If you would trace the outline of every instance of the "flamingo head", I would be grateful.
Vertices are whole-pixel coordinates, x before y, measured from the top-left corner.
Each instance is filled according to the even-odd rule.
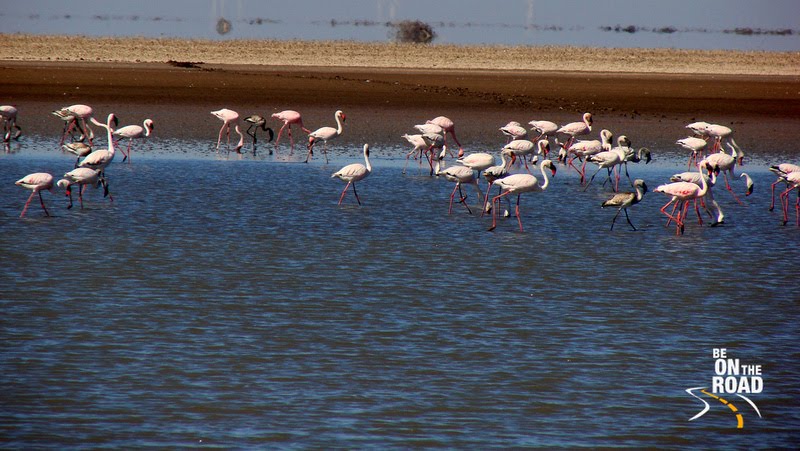
[[[557,172],[557,168],[556,167],[551,160],[544,160],[542,163],[542,167],[550,170],[552,174],[552,176],[555,176]]]
[[[150,130],[154,130],[154,124],[153,120],[149,119],[146,119],[144,122],[145,126]]]
[[[746,194],[744,195],[748,196],[752,194],[754,189],[754,183],[751,177],[746,173],[742,173],[739,177],[745,177],[746,183]]]
[[[68,179],[64,178],[65,179],[61,179],[56,183],[57,187],[61,189],[65,189],[68,196],[70,193],[70,187],[71,183]]]
[[[340,110],[337,110],[336,115],[338,117],[344,122],[346,121],[346,117],[345,113]]]
[[[583,117],[586,123],[590,126],[593,124],[593,118],[591,113],[587,112],[585,113],[584,113]]]

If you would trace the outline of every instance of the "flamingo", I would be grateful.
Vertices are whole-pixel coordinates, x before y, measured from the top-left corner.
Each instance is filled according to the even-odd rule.
[[[800,172],[800,166],[794,164],[786,163],[780,163],[782,164],[770,166],[769,170],[775,174],[779,178],[771,185],[772,197],[771,203],[769,211],[773,211],[774,207],[774,203],[775,187],[778,183],[782,182],[786,182],[786,176],[790,173],[796,172]]]
[[[795,205],[796,213],[796,222],[798,227],[800,227],[800,172],[792,172],[787,174],[785,178],[787,184],[789,185],[787,189],[779,195],[780,200],[782,205],[784,214],[783,223],[784,227],[788,222],[788,196],[792,190],[798,190],[798,197]]]
[[[326,164],[328,163],[327,154],[327,142],[340,136],[343,132],[343,123],[346,119],[345,115],[341,110],[337,110],[334,115],[337,124],[337,128],[329,127],[323,127],[314,131],[309,134],[308,149],[308,154],[305,162],[307,163],[309,159],[313,154],[313,147],[316,141],[321,140],[324,142],[323,152]]]
[[[423,124],[418,124],[413,126],[414,129],[423,134],[437,134],[442,135],[443,139],[446,132],[442,127],[436,124],[430,123]]]
[[[444,129],[445,135],[445,145],[446,143],[446,135],[450,134],[458,146],[459,150],[463,150],[463,146],[459,142],[456,136],[455,127],[454,122],[450,119],[444,116],[439,116],[435,118],[427,121],[425,123],[438,125]]]
[[[474,153],[459,157],[456,161],[458,163],[469,168],[474,171],[477,171],[477,178],[480,178],[481,172],[495,165],[495,158],[493,155],[486,153]]]
[[[113,136],[124,139],[127,138],[129,142],[128,143],[127,151],[122,151],[123,155],[124,155],[123,162],[127,160],[130,162],[129,158],[131,150],[131,146],[134,139],[139,139],[143,137],[149,137],[154,129],[154,122],[150,119],[145,119],[143,122],[143,126],[133,125],[126,126],[118,129],[113,132]]]
[[[688,163],[689,167],[697,162],[697,154],[702,153],[705,148],[707,144],[706,140],[692,136],[675,141],[676,144],[692,152],[689,157]]]
[[[241,133],[239,125],[239,114],[235,111],[224,108],[210,113],[224,122],[219,132],[218,141],[215,149],[218,151],[223,133],[227,133],[228,141],[228,147],[230,143],[230,131],[231,125],[232,123],[237,134],[241,137],[234,151],[241,154],[240,150],[244,144],[244,135]]]
[[[489,196],[492,186],[496,180],[506,177],[508,174],[508,165],[506,161],[507,153],[501,153],[501,164],[487,168],[483,172],[484,177],[488,183],[482,215],[491,211],[491,206],[489,203]],[[500,188],[498,194],[502,194],[502,188]],[[506,199],[509,203],[509,209],[510,207],[510,202],[506,196]],[[506,215],[508,215],[508,211],[506,211]]]
[[[583,191],[586,191],[599,171],[606,168],[608,172],[608,176],[604,184],[609,180],[614,169],[623,162],[623,155],[618,151],[611,150],[607,151],[604,151],[587,157],[585,161],[595,163],[599,166],[586,184]]]
[[[291,126],[294,124],[298,125],[304,132],[311,133],[311,130],[304,127],[301,115],[299,112],[292,110],[286,110],[272,114],[271,117],[284,122],[279,130],[277,138],[275,140],[275,147],[277,148],[283,130],[288,127],[287,133],[288,133],[290,141],[291,149],[293,152],[294,144],[291,130]]]
[[[425,152],[426,159],[428,160],[430,167],[430,175],[433,176],[434,172],[433,161],[435,153],[435,150],[439,150],[446,149],[444,142],[444,135],[436,133],[422,133],[422,138],[425,142],[428,148]],[[448,153],[452,154],[448,149]]]
[[[676,234],[681,235],[684,230],[684,224],[686,213],[688,209],[688,201],[701,198],[705,196],[708,190],[708,184],[705,177],[700,177],[701,186],[694,183],[686,182],[675,182],[658,186],[653,192],[663,193],[671,197],[670,201],[659,210],[671,220],[676,222]],[[679,202],[677,216],[666,212],[666,208],[674,202]],[[700,215],[697,205],[695,203],[695,209],[699,217]],[[699,172],[703,172],[699,163],[697,166]]]
[[[102,184],[104,188],[104,197],[109,196],[112,202],[114,197],[110,195],[107,182],[105,178],[105,168],[113,161],[115,154],[115,147],[113,139],[113,129],[111,124],[116,122],[116,116],[112,113],[107,116],[107,124],[102,124],[91,117],[91,122],[100,127],[106,128],[108,135],[108,149],[103,149],[95,150],[84,158],[78,165],[80,167],[85,167],[97,170]]]
[[[582,115],[582,122],[575,122],[569,123],[559,128],[556,132],[558,134],[564,134],[570,136],[565,145],[568,149],[574,141],[576,136],[581,136],[590,133],[592,129],[591,127],[593,122],[592,113],[587,112]]]
[[[437,176],[442,175],[448,180],[456,184],[450,196],[450,201],[448,214],[452,214],[452,206],[456,190],[459,191],[460,198],[459,203],[463,203],[471,215],[471,210],[466,202],[467,197],[463,193],[461,189],[461,184],[470,184],[474,186],[477,192],[480,203],[484,203],[484,196],[477,182],[474,171],[470,168],[463,166],[452,166],[441,170],[441,164],[447,152],[446,146],[443,147],[438,159],[435,172]]]
[[[617,207],[618,209],[612,220],[611,230],[613,231],[614,224],[620,212],[624,210],[627,221],[634,231],[637,230],[630,220],[627,211],[628,207],[639,203],[648,189],[645,183],[642,179],[636,179],[633,184],[636,192],[625,192],[616,194],[601,204],[601,208],[610,207]]]
[[[250,115],[243,120],[251,125],[245,132],[253,138],[253,155],[255,156],[256,152],[256,148],[257,138],[256,134],[259,128],[268,133],[269,138],[267,142],[272,142],[274,135],[274,131],[266,125],[266,119],[258,115]],[[251,133],[250,131],[253,127],[257,128]],[[269,154],[271,154],[274,152],[270,149]]]
[[[740,204],[742,203],[731,188],[727,173],[729,173],[731,178],[735,177],[734,172],[737,156],[737,149],[729,143],[725,143],[730,147],[732,153],[729,155],[725,153],[713,153],[709,155],[700,162],[700,165],[706,167],[709,172],[714,171],[717,175],[722,172],[725,182],[726,188],[733,196],[736,201]]]
[[[348,187],[352,184],[354,195],[360,207],[361,203],[356,191],[355,182],[362,180],[371,174],[372,168],[369,158],[369,145],[364,143],[363,150],[365,165],[358,163],[348,164],[333,174],[331,178],[336,177],[343,181],[347,182],[341,194],[338,205],[341,205]]]
[[[100,171],[91,168],[84,167],[80,168],[77,168],[72,171],[65,173],[63,178],[57,182],[57,186],[65,189],[66,194],[69,198],[69,204],[67,208],[71,209],[73,205],[71,186],[74,185],[79,185],[79,199],[81,207],[83,209],[82,194],[86,186],[95,185],[99,182]]]
[[[15,106],[9,105],[0,106],[0,116],[4,123],[4,129],[3,142],[8,142],[12,139],[17,140],[21,136],[22,130],[20,126],[18,126],[16,122],[17,118],[18,110]],[[14,133],[12,138],[12,133],[16,128],[16,133]]]
[[[549,179],[545,169],[549,169],[554,177],[556,173],[556,166],[548,159],[544,159],[540,165],[540,170],[544,180],[544,184],[540,184],[538,179],[533,174],[512,174],[495,181],[495,184],[505,191],[492,199],[493,210],[493,221],[492,226],[487,230],[491,231],[496,228],[497,209],[493,205],[497,203],[499,209],[499,199],[512,194],[517,194],[517,199],[515,213],[519,224],[520,232],[524,232],[521,219],[519,205],[521,194],[528,192],[543,192],[549,187]]]
[[[509,137],[509,141],[517,139],[523,139],[527,138],[527,128],[522,127],[520,123],[515,121],[512,121],[507,124],[499,129],[503,134]]]
[[[92,151],[92,147],[89,145],[82,142],[73,142],[73,143],[62,144],[62,149],[67,152],[71,153],[77,156],[76,162],[74,167],[77,168],[81,158],[89,155]]]
[[[422,134],[415,134],[413,135],[405,134],[401,136],[401,137],[407,140],[410,144],[414,146],[412,150],[408,153],[406,159],[406,163],[403,169],[403,174],[405,174],[407,166],[410,156],[416,152],[420,155],[414,159],[420,158],[420,167],[422,162],[421,160],[423,153],[425,153],[429,146]]]
[[[555,135],[559,127],[556,123],[550,121],[542,120],[532,120],[527,123],[532,126],[531,130],[539,133],[539,136],[535,139],[538,140],[543,138],[547,140],[550,136]]]
[[[721,143],[724,138],[728,146],[734,149],[739,155],[737,163],[742,166],[743,162],[743,158],[744,154],[736,143],[732,136],[733,132],[732,128],[717,124],[707,124],[705,130],[707,136],[714,138],[714,144],[711,152],[722,151]]]
[[[706,194],[701,198],[694,200],[695,204],[700,200],[704,209],[710,217],[714,218],[714,222],[709,226],[715,227],[724,223],[724,213],[718,203],[714,198],[713,192],[713,188],[716,183],[716,177],[713,172],[707,176],[699,172],[689,171],[675,174],[670,177],[670,182],[687,182],[696,184],[700,187],[702,185],[701,178],[705,178],[708,188]],[[703,224],[702,218],[698,216],[699,225]],[[677,202],[673,207],[672,214],[677,207]],[[716,214],[713,213],[715,210]]]
[[[572,162],[574,158],[570,157],[567,162],[568,167],[573,167],[581,176],[581,183],[584,183],[586,159],[589,156],[594,155],[603,151],[607,151],[611,150],[611,143],[614,135],[607,129],[603,129],[600,133],[600,140],[579,140],[575,142],[567,148],[567,154],[571,153],[584,162],[579,170]],[[556,143],[565,148],[563,144],[556,139]]]
[[[62,137],[61,144],[63,144],[64,138],[71,132],[72,128],[77,127],[81,133],[81,137],[88,137],[90,146],[93,143],[94,133],[87,123],[87,119],[91,120],[93,117],[93,110],[90,106],[81,104],[75,104],[52,112],[51,113],[64,120],[69,124]]]
[[[514,140],[504,146],[501,150],[501,154],[505,153],[511,156],[509,163],[509,167],[517,158],[521,158],[524,163],[526,169],[530,173],[527,160],[527,156],[537,152],[540,154],[547,155],[549,151],[549,141],[542,139],[535,144],[531,141],[523,139],[521,140]]]
[[[48,173],[39,172],[30,174],[16,181],[15,184],[24,188],[32,190],[32,192],[24,206],[20,218],[23,218],[31,201],[36,194],[38,194],[42,208],[47,216],[50,216],[41,195],[41,191],[46,190],[53,191],[53,176]]]

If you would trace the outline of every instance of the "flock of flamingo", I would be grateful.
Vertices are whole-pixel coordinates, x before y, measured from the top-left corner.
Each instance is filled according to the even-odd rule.
[[[520,200],[523,193],[546,191],[558,168],[549,157],[551,141],[558,147],[557,161],[568,169],[575,169],[585,192],[600,171],[607,170],[607,177],[603,185],[610,182],[615,194],[602,203],[602,207],[617,208],[611,224],[612,231],[619,215],[623,212],[631,229],[636,230],[628,214],[628,208],[640,202],[649,188],[642,179],[631,180],[626,164],[652,160],[648,148],[635,150],[627,136],[620,135],[614,147],[612,133],[606,129],[600,130],[599,139],[577,139],[592,134],[593,116],[587,111],[580,120],[561,126],[549,121],[531,120],[529,129],[516,122],[510,122],[499,129],[508,141],[499,151],[500,165],[493,154],[481,152],[466,154],[457,138],[453,121],[443,115],[412,127],[418,133],[401,135],[414,147],[406,156],[405,174],[411,155],[421,163],[427,160],[431,176],[440,176],[455,184],[450,196],[449,214],[458,192],[459,201],[472,214],[461,185],[473,185],[482,204],[482,214],[492,213],[491,231],[496,228],[500,200],[505,199],[509,207],[503,216],[510,216],[510,197],[516,195],[515,215],[520,231],[524,231],[520,211]],[[77,156],[75,167],[55,183],[52,174],[40,172],[24,176],[15,184],[32,191],[19,217],[23,216],[37,193],[44,213],[49,216],[41,192],[58,187],[64,189],[72,207],[72,187],[77,184],[79,201],[83,208],[83,191],[88,186],[104,186],[104,196],[113,200],[108,187],[106,168],[114,159],[119,139],[128,139],[127,149],[121,149],[124,161],[130,161],[133,140],[150,136],[154,127],[152,119],[145,119],[142,126],[132,125],[116,129],[118,122],[114,114],[109,114],[105,124],[93,118],[93,109],[86,105],[72,105],[52,112],[65,123],[60,143],[63,150]],[[668,182],[653,190],[670,198],[660,210],[667,218],[667,226],[674,221],[677,235],[683,233],[690,206],[694,205],[698,221],[702,225],[701,206],[712,219],[712,226],[723,223],[724,215],[711,190],[721,172],[727,190],[741,203],[731,187],[735,167],[742,164],[744,153],[735,141],[730,127],[704,122],[695,122],[686,126],[693,134],[677,141],[678,146],[690,151],[688,166],[697,169],[673,175]],[[312,132],[304,126],[301,114],[291,109],[272,114],[271,118],[283,123],[276,138],[265,117],[253,114],[243,120],[250,125],[246,132],[252,139],[253,153],[256,148],[258,129],[266,132],[276,148],[285,130],[294,149],[292,126],[297,126],[308,135],[306,163],[312,158],[315,144],[322,140],[324,157],[327,164],[327,142],[343,135],[346,116],[340,109],[333,114],[337,127],[322,127]],[[799,191],[795,206],[797,226],[800,226],[800,165],[783,163],[769,168],[778,178],[773,184],[770,211],[774,210],[776,186],[783,184],[787,187],[779,193],[784,225],[788,222],[789,196],[793,190]],[[347,183],[338,198],[341,205],[350,186],[357,202],[362,205],[355,186],[372,172],[368,144],[363,145],[364,164],[349,164],[331,175]],[[239,114],[229,108],[210,112],[223,122],[216,145],[217,152],[225,135],[230,149],[231,128],[240,136],[233,150],[240,154],[244,144]],[[17,107],[0,105],[4,142],[19,139],[23,131],[17,123]],[[94,133],[89,123],[107,129],[108,148],[93,149]],[[619,183],[623,169],[633,191],[619,192]],[[752,193],[753,181],[746,173],[740,173],[746,182],[746,195]],[[544,158],[538,167],[542,180],[532,173],[529,164],[536,165],[540,156]],[[455,143],[459,152],[455,156],[447,145],[448,136]],[[486,196],[481,190],[479,182],[482,173],[487,185]],[[587,164],[596,164],[596,170],[587,178]],[[445,161],[448,154],[455,158],[455,164],[447,167]],[[498,195],[490,196],[491,186],[498,186]],[[731,150],[730,155],[723,150],[723,144]],[[528,140],[530,131],[538,136]],[[519,170],[512,169],[516,162]]]

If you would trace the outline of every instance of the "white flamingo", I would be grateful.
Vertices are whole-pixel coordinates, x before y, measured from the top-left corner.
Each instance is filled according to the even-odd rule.
[[[527,138],[527,130],[524,126],[523,128],[520,123],[515,121],[512,121],[507,124],[499,129],[504,135],[508,136],[509,141],[516,139],[523,139]]]
[[[327,154],[327,143],[328,141],[339,137],[343,132],[343,124],[346,119],[346,115],[341,110],[337,110],[334,114],[334,117],[337,124],[337,128],[329,127],[322,127],[310,133],[308,141],[308,154],[305,162],[307,163],[310,158],[313,154],[313,147],[317,141],[322,140],[324,144],[323,153],[326,165],[328,163]]]
[[[685,149],[691,151],[688,161],[688,166],[691,167],[691,165],[697,163],[697,157],[698,153],[704,156],[704,150],[707,144],[706,140],[694,136],[690,136],[676,141],[676,144]]]
[[[361,205],[361,203],[356,190],[355,182],[360,181],[364,179],[372,173],[372,167],[369,158],[369,144],[364,144],[363,149],[363,153],[365,161],[365,165],[358,163],[349,164],[345,166],[338,171],[332,174],[331,178],[338,178],[343,181],[347,182],[341,194],[338,205],[341,205],[348,188],[348,187],[352,185],[354,195],[359,205]]]
[[[570,136],[565,146],[569,148],[572,144],[577,136],[586,135],[592,131],[593,118],[591,113],[587,112],[583,114],[581,122],[575,122],[569,123],[559,128],[556,132],[558,134],[564,134]]]
[[[113,161],[115,154],[115,147],[112,135],[113,133],[112,123],[116,121],[116,116],[112,113],[107,116],[107,123],[103,124],[91,118],[92,123],[101,127],[106,128],[108,136],[108,148],[95,150],[84,158],[78,165],[80,167],[87,167],[99,171],[101,182],[104,188],[104,197],[108,195],[113,202],[113,196],[110,196],[108,185],[105,175],[105,168]]]
[[[86,186],[95,186],[99,180],[100,172],[94,169],[88,168],[77,168],[69,172],[65,173],[63,178],[56,183],[61,188],[65,189],[67,198],[69,196],[69,204],[67,208],[70,209],[73,207],[73,203],[71,195],[72,191],[71,189],[72,185],[79,185],[79,191],[78,195],[81,208],[83,208],[82,195]]]
[[[781,163],[781,164],[770,166],[769,170],[778,177],[776,181],[771,185],[772,198],[770,207],[768,211],[773,211],[774,207],[775,186],[782,182],[787,184],[786,177],[787,175],[794,172],[800,172],[800,165],[797,165],[789,163]]]
[[[480,189],[474,171],[470,168],[463,166],[453,166],[442,169],[441,166],[447,151],[446,145],[444,146],[439,156],[437,163],[435,172],[437,176],[442,175],[448,180],[456,184],[450,196],[450,201],[448,214],[452,214],[452,208],[455,192],[458,191],[460,196],[459,202],[465,206],[470,214],[473,213],[466,202],[467,197],[461,189],[461,184],[470,184],[474,186],[477,193],[479,201],[483,204],[484,200],[484,196]]]
[[[407,173],[406,172],[407,166],[410,156],[415,153],[419,153],[414,159],[419,159],[419,163],[421,167],[423,153],[424,154],[429,146],[425,140],[422,134],[415,134],[411,135],[407,134],[400,136],[407,140],[413,147],[411,151],[407,153],[406,160],[403,170],[403,174]]]
[[[531,120],[528,124],[532,126],[531,130],[539,133],[539,136],[534,139],[536,140],[543,139],[547,139],[551,136],[554,136],[559,128],[557,124],[553,122],[544,120]]]
[[[0,116],[4,123],[4,128],[3,141],[8,142],[12,139],[17,140],[21,136],[22,130],[16,123],[17,119],[18,109],[12,105],[4,105],[0,107]],[[15,128],[16,132],[14,133]]]
[[[131,150],[131,146],[134,139],[138,139],[150,136],[154,127],[154,122],[150,119],[145,119],[143,122],[143,126],[133,125],[122,127],[114,131],[113,136],[123,139],[127,138],[128,142],[127,151],[122,151],[124,156],[123,161],[124,163],[127,159],[130,163],[129,159]]]
[[[521,194],[528,192],[543,192],[549,187],[549,178],[544,169],[549,169],[554,177],[556,173],[556,168],[551,160],[545,159],[540,163],[540,170],[545,183],[540,184],[538,179],[533,174],[513,174],[496,180],[495,184],[505,191],[492,199],[493,211],[493,219],[492,226],[487,230],[491,231],[496,228],[497,208],[493,207],[497,203],[499,209],[499,200],[504,197],[513,194],[517,195],[515,214],[518,220],[520,232],[524,232],[521,219],[519,205]]]

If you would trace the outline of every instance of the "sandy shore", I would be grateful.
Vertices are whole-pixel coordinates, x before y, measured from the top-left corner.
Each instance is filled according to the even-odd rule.
[[[583,111],[592,111],[598,126],[638,133],[641,140],[672,141],[683,136],[682,124],[700,119],[736,126],[737,134],[763,132],[765,120],[776,130],[800,130],[800,53],[663,50],[659,49],[590,49],[563,47],[488,47],[428,46],[382,43],[271,41],[192,41],[173,39],[56,37],[50,36],[1,35],[5,44],[0,49],[0,104],[18,104],[27,133],[56,134],[62,124],[47,113],[56,108],[75,103],[91,104],[101,115],[114,110],[126,123],[152,116],[158,124],[158,135],[164,137],[201,137],[213,135],[216,120],[207,112],[226,106],[244,115],[269,113],[290,108],[302,111],[310,128],[331,124],[333,109],[342,108],[348,113],[348,142],[394,140],[421,120],[440,115],[450,116],[460,125],[462,141],[494,142],[498,127],[511,120],[546,119],[562,123],[577,120]]]

